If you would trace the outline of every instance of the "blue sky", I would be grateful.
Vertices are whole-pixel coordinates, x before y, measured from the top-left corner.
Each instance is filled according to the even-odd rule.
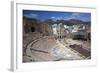
[[[77,12],[60,12],[56,11],[58,12],[54,11],[44,11],[30,10],[23,10],[23,16],[26,16],[32,18],[36,18],[40,20],[42,20],[51,19],[55,21],[58,20],[65,20],[76,19],[84,21],[91,21],[91,13],[87,13]]]

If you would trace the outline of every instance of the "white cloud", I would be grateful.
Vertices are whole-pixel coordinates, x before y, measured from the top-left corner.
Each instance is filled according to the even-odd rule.
[[[57,17],[58,20],[64,19],[61,17]]]
[[[69,16],[68,21],[69,19],[73,19],[81,17],[83,15],[80,13],[72,13],[70,17]]]
[[[31,13],[28,15],[32,17],[37,17],[39,15]]]
[[[55,17],[53,16],[50,18],[55,19]]]
[[[52,16],[51,18],[55,20],[60,20],[64,18],[62,17],[56,17]]]
[[[31,18],[35,18],[39,16],[36,14],[31,13],[29,14],[25,14],[24,16]]]
[[[79,13],[72,13],[72,16],[79,16],[81,14]]]

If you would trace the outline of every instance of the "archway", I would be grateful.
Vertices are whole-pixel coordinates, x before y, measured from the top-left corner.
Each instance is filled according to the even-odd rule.
[[[33,27],[31,27],[31,32],[35,32],[35,28]]]

